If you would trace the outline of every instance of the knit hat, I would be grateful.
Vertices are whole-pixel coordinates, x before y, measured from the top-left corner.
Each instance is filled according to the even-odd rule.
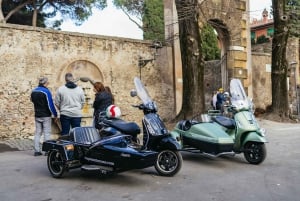
[[[43,77],[39,78],[39,84],[42,85],[46,84],[48,82],[48,78],[46,77]]]

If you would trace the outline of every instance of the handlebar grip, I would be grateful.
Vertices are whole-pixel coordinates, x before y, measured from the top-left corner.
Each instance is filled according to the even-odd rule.
[[[141,110],[143,110],[144,109],[144,105],[142,104],[138,105],[132,105],[132,106],[137,108]]]

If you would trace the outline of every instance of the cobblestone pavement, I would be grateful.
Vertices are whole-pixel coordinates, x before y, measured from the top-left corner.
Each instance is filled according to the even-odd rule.
[[[178,174],[173,177],[162,177],[158,175],[154,167],[129,171],[107,177],[103,177],[96,172],[87,172],[77,169],[67,172],[63,179],[53,179],[47,167],[47,156],[33,157],[33,150],[21,151],[7,151],[0,154],[0,179],[0,201],[79,201],[83,200],[90,201],[172,201],[184,200],[195,201],[299,201],[300,193],[299,189],[300,183],[300,147],[300,124],[282,123],[273,122],[259,119],[259,123],[267,132],[267,158],[261,165],[251,165],[247,163],[242,153],[233,157],[229,156],[216,158],[211,158],[192,153],[182,152],[184,162],[182,168]],[[3,142],[2,145],[8,147],[12,146],[21,149],[32,149],[33,143],[32,139],[24,140],[12,140]]]

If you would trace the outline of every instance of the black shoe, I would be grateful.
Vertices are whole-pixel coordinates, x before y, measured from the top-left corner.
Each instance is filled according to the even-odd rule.
[[[43,154],[40,152],[34,152],[34,156],[39,156]]]

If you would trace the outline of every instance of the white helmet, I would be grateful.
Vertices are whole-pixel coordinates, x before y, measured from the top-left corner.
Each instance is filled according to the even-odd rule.
[[[120,108],[114,105],[111,105],[107,107],[106,112],[106,116],[109,118],[120,118],[121,116],[121,112]]]

